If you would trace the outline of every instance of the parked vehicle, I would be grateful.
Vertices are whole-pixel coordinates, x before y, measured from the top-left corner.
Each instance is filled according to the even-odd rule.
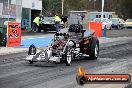
[[[107,18],[103,18],[102,24],[103,22],[102,26],[103,30],[106,26],[106,29],[111,30],[112,26],[112,21]],[[101,22],[101,18],[96,18],[92,21],[97,22]]]
[[[127,19],[124,24],[124,27],[127,28],[132,28],[132,19]]]
[[[124,27],[124,20],[119,18],[110,18],[110,19],[112,22],[112,28],[121,29],[125,28]]]
[[[54,17],[44,17],[44,18],[41,23],[40,25],[39,32],[42,30],[46,31],[44,32],[49,31],[56,31],[56,26],[54,21]],[[60,27],[61,28],[65,27],[64,26],[64,23],[63,22],[59,23],[61,24]]]
[[[83,58],[83,57],[87,59],[97,59],[99,54],[99,42],[98,38],[97,38],[93,36],[94,32],[89,30],[84,30],[82,26],[83,25],[76,24],[69,26],[69,30],[67,30],[61,31],[56,33],[53,41],[50,46],[49,45],[47,49],[39,49],[39,50],[33,45],[30,46],[29,49],[28,55],[26,59],[27,60],[32,64],[33,62],[37,61],[54,62],[60,62],[64,61],[67,67],[68,66],[69,66],[72,60]]]

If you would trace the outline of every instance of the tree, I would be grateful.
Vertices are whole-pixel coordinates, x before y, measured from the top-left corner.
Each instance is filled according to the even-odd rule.
[[[122,0],[121,5],[123,7],[122,10],[122,14],[123,18],[127,19],[128,18],[132,18],[132,8],[131,10],[132,6],[132,0]]]
[[[52,14],[56,14],[55,13],[61,14],[61,0],[42,0],[43,14],[47,16]]]
[[[64,0],[64,14],[67,15],[69,11],[74,10],[83,10],[94,11],[92,10],[97,11],[101,11],[102,2],[101,1],[103,0],[96,0],[96,3],[95,0]],[[131,8],[132,6],[132,0],[105,0],[104,11],[111,11],[116,12],[116,14],[125,19],[130,18],[132,18],[132,12],[131,14],[132,10]],[[42,0],[43,2],[43,13],[46,14],[55,13],[61,14],[61,0]]]

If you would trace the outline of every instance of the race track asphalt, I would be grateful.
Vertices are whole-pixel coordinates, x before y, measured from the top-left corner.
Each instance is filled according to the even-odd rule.
[[[132,75],[132,40],[131,38],[128,40],[118,41],[112,41],[114,42],[100,44],[100,54],[98,59],[97,60],[79,59],[81,60],[72,61],[71,66],[65,66],[65,63],[57,63],[59,64],[41,62],[37,62],[33,64],[29,64],[26,60],[25,62],[25,58],[27,55],[27,53],[26,52],[17,54],[15,54],[0,56],[0,88],[125,88],[123,87],[130,88],[131,88],[131,85],[127,87],[126,86],[129,84],[87,84],[83,86],[78,85],[76,81],[76,72],[78,67],[81,66],[85,69],[88,74],[128,74]],[[108,32],[112,33],[112,31],[113,31],[114,35],[110,35],[109,37],[118,37],[122,36],[127,34],[128,33],[125,34],[125,30],[124,29],[120,35],[121,30],[118,31],[114,30],[111,31]],[[131,35],[129,34],[129,38]],[[129,32],[127,31],[129,33],[130,33],[130,30]]]

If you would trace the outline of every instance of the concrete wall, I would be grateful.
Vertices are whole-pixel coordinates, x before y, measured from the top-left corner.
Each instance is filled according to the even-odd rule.
[[[38,14],[40,14],[42,10],[42,0],[24,0],[22,1],[23,13],[22,13],[23,18],[22,18],[22,26],[24,28],[26,27],[27,28],[27,25],[29,29],[31,27],[32,20],[37,16],[38,16]],[[25,9],[27,12],[25,13]],[[37,14],[37,15],[36,14]],[[28,23],[29,22],[29,23]],[[29,25],[29,26],[28,25]]]
[[[42,0],[32,0],[32,9],[35,10],[42,10]]]
[[[22,7],[25,8],[32,8],[32,0],[22,0]]]
[[[8,6],[7,1],[9,0],[0,0],[0,18],[6,18],[2,20],[0,20],[0,23],[4,23],[2,22],[6,20],[5,19],[7,20],[8,17],[11,18],[12,18],[19,22],[23,21],[24,20],[24,22],[22,22],[22,27],[23,26],[26,26],[28,24],[29,26],[27,27],[31,27],[31,18],[33,17],[30,17],[34,15],[32,13],[31,15],[31,10],[35,11],[34,10],[36,11],[34,12],[40,12],[38,13],[39,15],[42,10],[42,0],[10,0],[10,7],[11,11],[10,9],[11,12],[8,13],[10,13],[9,17],[8,15],[7,8],[8,10],[7,6],[8,8],[7,4]],[[25,11],[26,9],[26,12],[22,11],[22,9],[23,7]],[[23,23],[25,23],[25,19],[26,21],[27,19],[26,24],[24,24]],[[0,24],[1,27],[3,24]]]
[[[42,10],[42,0],[22,0],[22,7],[25,8],[31,8],[33,10]]]

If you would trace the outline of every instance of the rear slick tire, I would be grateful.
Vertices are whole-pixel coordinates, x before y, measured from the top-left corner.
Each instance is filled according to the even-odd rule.
[[[89,49],[90,47],[89,51],[90,49],[89,54],[90,59],[93,59],[91,60],[96,59],[97,59],[99,54],[99,45],[96,39],[96,38],[93,37],[90,41],[90,45]]]

